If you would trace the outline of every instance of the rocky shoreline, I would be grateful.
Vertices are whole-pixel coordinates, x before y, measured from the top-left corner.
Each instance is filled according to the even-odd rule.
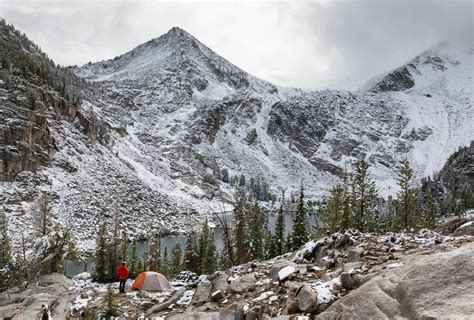
[[[266,261],[255,261],[206,276],[200,276],[184,271],[172,283],[172,290],[158,293],[131,291],[117,297],[123,315],[120,319],[154,318],[159,319],[320,319],[394,318],[407,319],[449,318],[466,319],[474,313],[474,280],[471,273],[474,267],[474,233],[472,218],[466,222],[455,219],[441,225],[435,231],[423,230],[418,234],[371,234],[350,230],[343,234],[338,233],[309,242],[297,251]],[[45,303],[50,306],[53,319],[81,319],[80,315],[85,311],[98,313],[107,285],[93,282],[89,274],[84,273],[71,280],[57,274],[44,276],[26,288],[11,289],[0,295],[0,317],[16,319],[33,319],[40,311],[41,304]]]

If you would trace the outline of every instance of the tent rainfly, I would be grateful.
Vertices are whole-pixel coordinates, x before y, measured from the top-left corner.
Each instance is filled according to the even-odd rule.
[[[171,289],[171,285],[165,276],[159,273],[151,271],[147,271],[139,274],[133,284],[131,289],[136,289],[150,291],[163,291]]]

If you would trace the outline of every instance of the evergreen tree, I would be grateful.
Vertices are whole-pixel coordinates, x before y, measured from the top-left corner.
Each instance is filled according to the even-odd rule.
[[[160,270],[161,264],[161,254],[160,250],[161,246],[161,235],[157,232],[152,232],[150,237],[148,249],[148,270],[150,271],[154,271],[156,272]]]
[[[128,249],[129,243],[127,235],[125,231],[123,232],[122,241],[121,258],[122,261],[125,262],[127,261],[128,257]]]
[[[224,211],[219,214],[213,214],[218,221],[221,227],[221,235],[223,244],[223,248],[220,257],[219,262],[223,269],[226,269],[230,267],[235,265],[235,258],[234,245],[231,225],[228,221],[228,216]]]
[[[291,233],[288,233],[286,238],[285,245],[285,252],[289,252],[293,250],[292,235]]]
[[[295,214],[292,236],[292,249],[295,250],[297,249],[307,242],[309,237],[308,234],[306,216],[306,210],[304,204],[304,188],[302,183],[300,189],[300,194],[297,207],[297,211]]]
[[[417,228],[417,213],[418,209],[417,207],[418,195],[417,190],[411,187],[413,176],[413,171],[410,166],[406,158],[401,164],[400,168],[398,186],[399,184],[400,190],[397,195],[398,210],[398,224],[399,228],[404,228],[405,230],[409,230],[413,228]]]
[[[138,265],[139,263],[139,259],[137,253],[137,246],[136,239],[133,239],[132,244],[132,250],[131,255],[129,260],[130,266],[130,273],[132,277],[137,276],[139,273]]]
[[[270,232],[272,231],[268,231],[267,233],[266,231],[265,242],[265,259],[269,259],[273,258],[277,256],[277,242],[276,237]]]
[[[341,216],[340,231],[344,232],[352,226],[351,215],[351,205],[352,201],[351,194],[349,190],[347,173],[345,172],[344,171],[342,187],[343,189],[343,196],[342,194],[343,201],[342,218]]]
[[[105,222],[102,223],[99,229],[98,235],[96,241],[95,264],[95,277],[96,281],[100,282],[104,282],[110,277],[108,273],[108,254],[107,231]]]
[[[51,228],[52,224],[48,197],[45,193],[41,193],[38,199],[33,203],[32,210],[36,216],[36,229],[38,236],[43,237],[47,236]]]
[[[354,226],[362,232],[367,231],[373,226],[373,221],[376,209],[377,201],[377,193],[374,181],[372,181],[368,175],[368,170],[369,166],[367,162],[363,160],[361,160],[356,163],[355,173],[353,179],[353,190],[352,199],[353,203],[352,208]]]
[[[275,250],[275,255],[278,256],[283,254],[284,252],[285,238],[285,221],[284,216],[283,205],[281,205],[277,215],[276,223],[275,228],[274,242]]]
[[[198,259],[197,255],[196,250],[195,236],[194,233],[189,233],[187,239],[186,238],[185,253],[184,268],[189,271],[197,273],[198,271]]]
[[[331,193],[330,197],[323,208],[322,213],[320,217],[325,226],[326,231],[331,234],[340,231],[342,228],[342,223],[344,215],[344,189],[342,185],[338,184],[331,189]]]
[[[110,284],[109,286],[108,284],[106,294],[104,295],[101,307],[101,310],[105,319],[112,319],[120,315],[120,310],[119,306],[117,302],[117,298],[113,288]]]
[[[136,275],[140,274],[141,272],[145,270],[144,265],[145,263],[143,262],[147,260],[145,259],[138,258],[140,259],[138,259]]]
[[[8,222],[5,214],[2,210],[0,218],[1,227],[0,234],[1,232],[0,247],[0,269],[2,269],[6,266],[9,265],[12,259],[11,253],[11,249],[10,238],[8,232]]]
[[[255,202],[251,210],[249,218],[249,236],[250,254],[252,259],[260,260],[264,258],[264,231],[266,228],[265,220],[265,216],[263,212],[257,202]]]
[[[424,226],[427,228],[432,229],[436,227],[436,224],[438,216],[438,209],[436,203],[436,201],[433,196],[431,192],[429,190],[425,196],[424,207]]]
[[[75,245],[75,240],[71,230],[67,228],[66,229],[59,225],[56,225],[55,229],[46,237],[38,238],[35,245],[35,255],[33,264],[35,265],[35,273],[45,274],[52,273],[63,273],[64,260],[72,260],[77,259],[77,251]]]
[[[168,257],[168,253],[167,246],[165,246],[164,249],[163,257],[161,263],[160,273],[161,273],[167,277],[171,276],[170,275],[170,265]]]
[[[208,253],[207,260],[206,264],[207,268],[205,271],[205,273],[210,275],[216,271],[218,266],[218,253],[215,244],[214,234],[212,232],[210,235],[209,243],[209,247],[207,251]]]
[[[1,235],[0,244],[0,291],[3,291],[9,288],[12,284],[12,280],[11,275],[12,271],[11,269],[12,265],[11,246],[10,242],[10,238],[8,234],[8,229],[7,220],[4,212],[2,210],[0,220],[1,226],[0,237]]]
[[[200,274],[204,274],[208,268],[208,255],[210,240],[210,233],[207,219],[206,219],[203,224],[202,230],[198,242],[198,269]]]
[[[243,188],[238,188],[236,194],[236,202],[234,207],[235,227],[234,233],[235,245],[236,248],[235,253],[236,264],[241,264],[246,263],[249,259],[249,252],[248,243],[246,214],[245,209],[245,196]]]
[[[170,271],[171,275],[175,276],[179,274],[182,270],[182,252],[181,245],[177,241],[172,251],[171,262],[171,269]]]
[[[117,279],[117,273],[118,267],[120,263],[119,258],[120,258],[119,253],[120,242],[119,237],[119,211],[117,203],[114,203],[111,210],[112,222],[112,226],[111,235],[108,247],[109,251],[108,253],[109,263],[108,262],[109,268],[109,275],[112,281]]]
[[[218,253],[215,246],[214,239],[214,234],[209,230],[207,218],[203,224],[202,231],[198,241],[198,273],[203,274],[210,274],[214,272],[217,268],[218,262]]]

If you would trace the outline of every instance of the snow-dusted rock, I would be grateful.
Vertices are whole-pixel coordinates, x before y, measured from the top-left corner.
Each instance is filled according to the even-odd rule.
[[[75,294],[67,290],[72,284],[71,280],[60,274],[49,274],[41,277],[35,286],[30,289],[12,289],[0,296],[0,318],[36,319],[38,314],[41,312],[43,304],[48,305],[53,319],[65,319],[69,311],[70,303]]]
[[[472,220],[465,223],[458,228],[453,232],[453,236],[463,236],[465,235],[470,236],[474,236],[474,220]]]
[[[472,279],[474,243],[468,243],[452,251],[436,253],[428,256],[420,255],[415,258],[407,256],[403,266],[388,270],[376,276],[360,287],[334,303],[325,311],[319,315],[317,319],[332,319],[340,317],[356,317],[361,314],[368,318],[392,318],[401,317],[405,319],[440,318],[465,318],[474,313],[474,283]]]
[[[297,270],[295,267],[290,265],[283,268],[278,272],[278,278],[281,282],[282,281],[289,279]]]

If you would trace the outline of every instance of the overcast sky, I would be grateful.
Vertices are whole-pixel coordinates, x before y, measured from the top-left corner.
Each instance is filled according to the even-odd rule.
[[[150,39],[165,33],[173,26],[180,26],[219,54],[250,73],[279,85],[309,88],[352,88],[360,86],[372,77],[401,65],[426,49],[443,40],[473,46],[473,5],[471,0],[455,0],[433,1],[404,0],[392,1],[377,0],[273,1],[219,1],[213,2],[191,1],[161,1],[129,0],[125,1],[77,0],[0,0],[0,16],[24,32],[35,42],[57,63],[64,65],[82,64],[115,57]]]

